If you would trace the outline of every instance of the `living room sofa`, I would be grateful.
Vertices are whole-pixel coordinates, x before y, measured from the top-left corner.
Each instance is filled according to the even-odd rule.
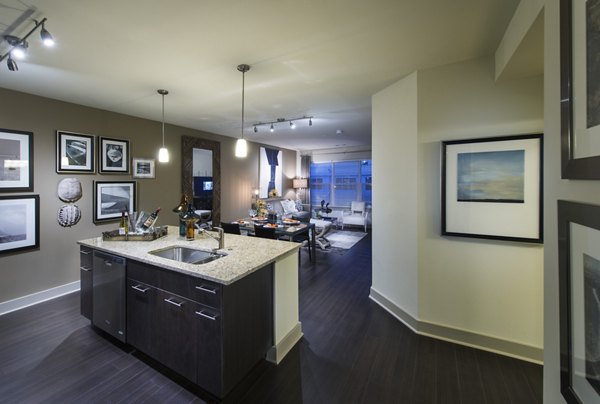
[[[311,212],[303,209],[302,204],[297,202],[293,200],[282,198],[266,198],[262,200],[266,202],[268,209],[269,209],[279,214],[283,217],[290,218],[303,222],[308,223],[311,217]]]

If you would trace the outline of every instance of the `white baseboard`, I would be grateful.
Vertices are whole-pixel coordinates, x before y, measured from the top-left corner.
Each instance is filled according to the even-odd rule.
[[[0,303],[0,315],[2,315],[33,305],[64,295],[80,290],[80,281],[76,281],[71,283],[63,285],[21,297]]]
[[[387,311],[393,316],[402,322],[414,332],[418,334],[467,346],[492,352],[539,364],[543,364],[543,349],[499,338],[428,322],[418,320],[406,312],[381,294],[371,287],[370,299]]]
[[[303,336],[301,324],[299,321],[282,340],[274,346],[270,348],[266,356],[266,360],[275,364],[279,364],[281,361],[287,354]]]

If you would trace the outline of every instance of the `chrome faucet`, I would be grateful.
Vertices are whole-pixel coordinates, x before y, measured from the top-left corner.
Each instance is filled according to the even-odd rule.
[[[220,227],[213,227],[212,230],[218,232],[218,236],[215,236],[209,233],[204,229],[200,229],[200,231],[214,239],[219,242],[218,250],[221,250],[225,248],[225,242],[224,238],[225,238],[224,234],[224,229]]]

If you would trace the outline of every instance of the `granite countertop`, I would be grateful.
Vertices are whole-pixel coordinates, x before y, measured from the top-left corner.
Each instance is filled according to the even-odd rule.
[[[201,265],[188,264],[148,254],[151,251],[171,246],[181,246],[207,250],[211,250],[218,247],[218,241],[206,235],[196,235],[196,239],[188,242],[185,237],[179,236],[179,227],[169,226],[167,235],[152,241],[105,241],[100,237],[82,240],[76,242],[79,244],[145,263],[209,280],[227,285],[267,265],[296,252],[300,248],[300,244],[292,242],[229,234],[225,234],[225,248],[217,251],[226,254],[224,257]],[[217,232],[209,232],[216,236]]]

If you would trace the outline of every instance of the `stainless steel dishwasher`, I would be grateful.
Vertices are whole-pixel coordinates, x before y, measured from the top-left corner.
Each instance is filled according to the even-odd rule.
[[[94,252],[93,291],[93,303],[92,324],[108,333],[123,342],[126,342],[126,308],[125,304],[126,294],[126,262],[125,258],[95,250]]]

